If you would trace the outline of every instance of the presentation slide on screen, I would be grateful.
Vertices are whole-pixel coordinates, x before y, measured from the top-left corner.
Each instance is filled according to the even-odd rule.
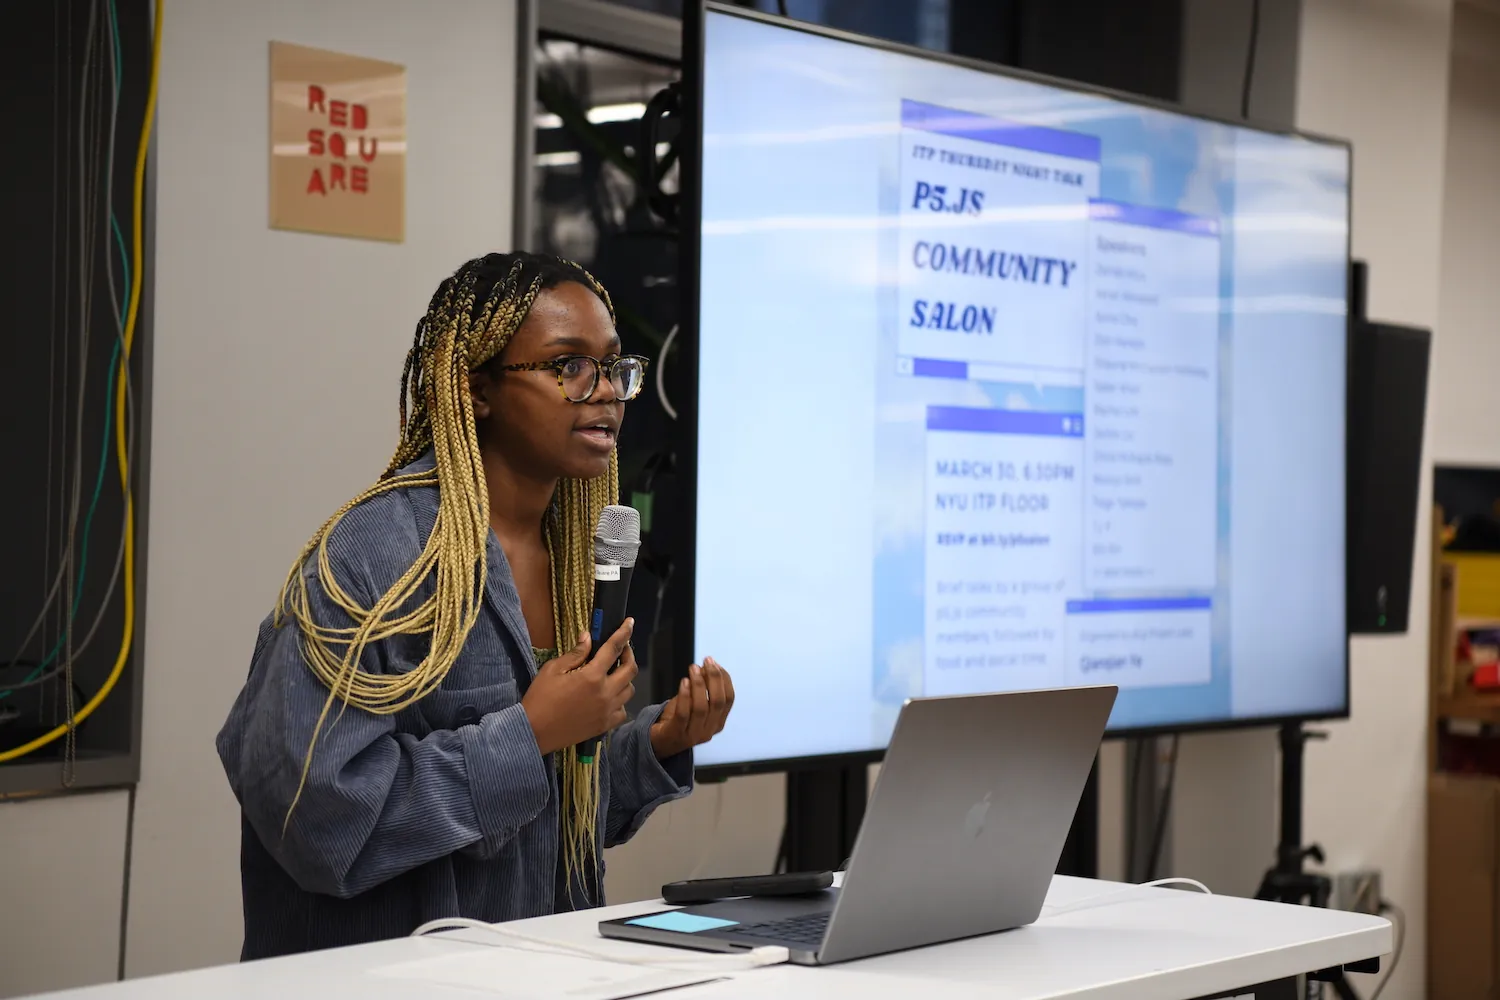
[[[733,764],[881,748],[905,698],[1105,683],[1121,687],[1112,727],[1129,728],[1337,711],[1346,699],[1343,577],[1344,294],[1349,163],[1343,147],[1226,126],[712,12],[707,16],[695,655],[714,655],[736,671],[736,716],[699,762]]]

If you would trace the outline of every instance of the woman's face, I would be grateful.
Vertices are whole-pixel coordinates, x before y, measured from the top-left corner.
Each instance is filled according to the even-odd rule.
[[[624,405],[602,373],[588,402],[574,403],[565,398],[553,370],[503,371],[504,366],[549,361],[571,355],[585,355],[601,360],[619,353],[620,342],[604,303],[588,288],[576,282],[566,282],[538,294],[528,315],[503,351],[491,362],[469,377],[481,446],[502,456],[516,471],[537,479],[573,478],[590,479],[606,474],[622,421]]]

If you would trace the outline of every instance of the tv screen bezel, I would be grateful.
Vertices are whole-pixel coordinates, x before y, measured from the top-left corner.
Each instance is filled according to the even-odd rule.
[[[678,149],[680,168],[679,344],[681,353],[676,363],[685,373],[686,398],[681,400],[677,460],[682,492],[684,550],[677,555],[672,613],[672,649],[695,654],[698,430],[696,417],[699,395],[698,344],[700,311],[704,41],[706,15],[709,11],[826,38],[978,71],[995,76],[1119,101],[1133,106],[1289,138],[1298,138],[1344,149],[1348,166],[1349,196],[1346,206],[1345,283],[1346,346],[1344,367],[1345,585],[1340,591],[1347,591],[1348,563],[1349,352],[1353,321],[1349,307],[1350,283],[1348,262],[1352,257],[1353,156],[1349,141],[1308,131],[1271,127],[1263,123],[1201,113],[1162,101],[799,21],[711,0],[684,0],[682,55],[682,126]],[[1349,605],[1345,602],[1342,705],[1326,712],[1185,721],[1181,723],[1107,730],[1105,739],[1143,738],[1169,734],[1227,731],[1280,726],[1285,724],[1349,719],[1351,712]],[[695,768],[699,781],[713,781],[738,776],[879,763],[885,752],[884,748],[712,764]]]

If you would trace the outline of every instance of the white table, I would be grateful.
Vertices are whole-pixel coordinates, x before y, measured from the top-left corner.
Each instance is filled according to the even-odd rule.
[[[987,998],[993,1000],[1194,1000],[1390,954],[1393,942],[1392,924],[1382,918],[1169,889],[1123,887],[1117,884],[1059,876],[1053,881],[1047,906],[1061,909],[1093,895],[1101,898],[1090,906],[1043,916],[1036,924],[1005,933],[822,968],[780,966],[735,973],[731,980],[680,989],[661,995],[672,1000],[887,1000]],[[397,963],[484,949],[494,952],[496,976],[503,977],[508,952],[494,936],[467,930],[421,939],[407,939],[126,982],[49,995],[56,1000],[283,1000],[298,997],[347,1000],[482,1000],[482,993],[389,978],[378,970]],[[635,955],[652,952],[679,957],[690,953],[598,938],[596,927],[601,919],[636,915],[663,908],[659,900],[507,924],[534,936],[589,945],[606,952]]]

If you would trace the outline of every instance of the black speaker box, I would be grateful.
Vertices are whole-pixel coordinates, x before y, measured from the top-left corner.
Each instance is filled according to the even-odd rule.
[[[1363,318],[1363,274],[1357,270],[1353,297],[1356,308],[1350,325],[1348,421],[1347,522],[1348,556],[1347,591],[1349,631],[1353,634],[1402,633],[1408,628],[1431,337],[1431,330],[1393,324],[1370,322]]]

